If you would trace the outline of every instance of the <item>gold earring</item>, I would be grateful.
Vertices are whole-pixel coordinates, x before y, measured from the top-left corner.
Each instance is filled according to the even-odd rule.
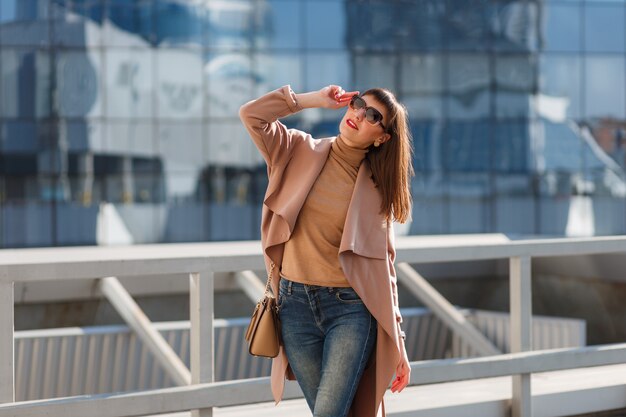
[[[374,143],[375,148],[376,147],[379,147],[380,145],[380,143],[377,139]]]

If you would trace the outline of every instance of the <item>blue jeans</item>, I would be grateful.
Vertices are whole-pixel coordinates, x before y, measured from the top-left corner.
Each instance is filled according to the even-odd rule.
[[[278,301],[283,344],[290,364],[314,417],[345,417],[351,405],[362,374],[374,348],[377,332],[377,323],[355,291],[351,288],[327,287],[301,284],[281,278]]]

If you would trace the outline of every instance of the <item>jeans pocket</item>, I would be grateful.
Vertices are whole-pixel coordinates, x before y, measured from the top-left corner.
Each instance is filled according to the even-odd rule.
[[[337,300],[343,303],[348,304],[358,304],[363,302],[359,296],[354,289],[350,288],[341,288],[336,291],[336,296]]]

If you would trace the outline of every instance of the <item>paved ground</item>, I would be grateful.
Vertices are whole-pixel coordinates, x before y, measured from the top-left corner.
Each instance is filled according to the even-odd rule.
[[[555,372],[533,374],[532,379],[533,405],[537,416],[547,417],[568,415],[572,417],[626,417],[626,364],[620,365],[577,369]],[[393,394],[388,391],[385,398],[388,417],[457,417],[461,416],[502,417],[510,415],[511,377],[501,377],[409,387],[399,394]],[[215,409],[213,417],[310,417],[311,415],[303,399],[282,401],[277,407],[272,403],[264,403]],[[188,417],[190,413],[175,413],[168,417]],[[593,412],[608,408],[620,410],[608,412]]]

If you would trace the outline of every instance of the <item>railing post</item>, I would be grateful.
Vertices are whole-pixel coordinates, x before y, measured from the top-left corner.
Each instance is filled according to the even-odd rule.
[[[532,350],[532,320],[531,275],[531,261],[530,256],[510,257],[510,313],[511,327],[510,341],[511,353],[523,352]],[[531,374],[526,373],[512,376],[512,417],[532,417],[531,378]]]
[[[214,272],[206,270],[198,273],[190,273],[190,359],[192,384],[214,382]],[[193,417],[213,417],[212,408],[191,411]]]
[[[14,284],[11,282],[0,282],[0,403],[11,403],[15,401],[15,388],[14,347]]]

